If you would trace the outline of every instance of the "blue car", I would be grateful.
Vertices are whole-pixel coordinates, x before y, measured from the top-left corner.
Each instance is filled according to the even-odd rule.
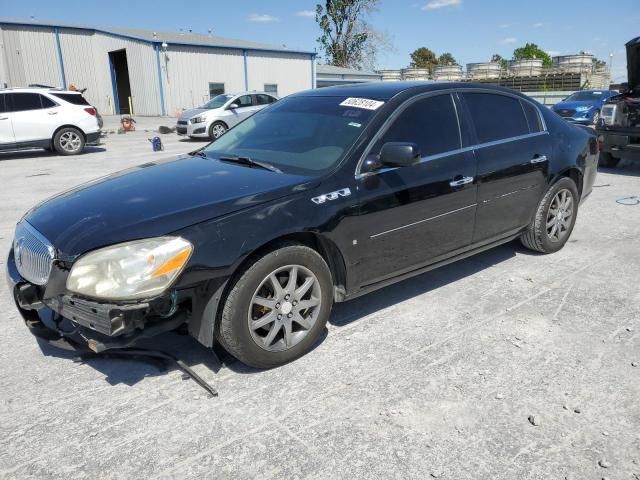
[[[576,123],[587,124],[595,124],[599,121],[602,107],[605,101],[614,96],[618,95],[618,92],[610,90],[585,90],[576,92],[552,107],[552,110],[568,121]]]

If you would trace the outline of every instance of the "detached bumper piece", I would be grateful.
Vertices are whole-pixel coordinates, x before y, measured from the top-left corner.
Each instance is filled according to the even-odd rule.
[[[62,316],[80,325],[91,329],[103,335],[112,336],[120,335],[138,328],[143,328],[145,316],[149,308],[149,303],[126,305],[118,305],[99,303],[90,301],[67,295],[63,295],[58,301],[44,303]]]

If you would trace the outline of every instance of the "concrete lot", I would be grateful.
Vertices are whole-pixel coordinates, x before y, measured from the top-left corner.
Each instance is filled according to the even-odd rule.
[[[220,397],[210,399],[193,381],[183,381],[178,370],[161,373],[151,365],[131,361],[98,359],[85,364],[74,363],[70,354],[39,343],[25,329],[5,286],[0,289],[0,478],[351,478],[542,479],[640,479],[640,207],[615,203],[621,197],[640,196],[640,167],[626,164],[618,170],[600,172],[593,195],[581,208],[575,232],[564,250],[551,256],[532,255],[515,242],[336,307],[325,338],[311,354],[287,366],[263,373],[233,362],[221,370],[211,354],[192,339],[170,334],[157,339],[162,348],[181,357],[220,391]],[[159,157],[186,152],[202,144],[177,140],[176,135],[164,135],[165,153],[153,153],[146,139],[153,134],[140,131],[124,135],[108,135],[103,144],[78,157],[64,158],[36,151],[0,155],[0,251],[8,251],[14,224],[29,207],[55,193],[104,174]]]

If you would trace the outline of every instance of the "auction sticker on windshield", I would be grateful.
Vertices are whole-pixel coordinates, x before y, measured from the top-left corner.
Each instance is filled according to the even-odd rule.
[[[351,97],[344,100],[340,105],[341,106],[359,108],[370,110],[376,110],[382,106],[385,102],[368,99]]]

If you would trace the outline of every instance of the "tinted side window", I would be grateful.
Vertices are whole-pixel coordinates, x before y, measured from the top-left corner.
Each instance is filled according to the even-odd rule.
[[[239,97],[233,102],[236,103],[241,107],[247,107],[252,106],[252,96],[250,95],[244,95]]]
[[[56,106],[56,103],[54,102],[50,99],[42,95],[40,95],[40,97],[42,108],[51,108]]]
[[[373,153],[378,153],[385,142],[410,142],[418,144],[423,157],[455,150],[461,147],[458,121],[451,95],[439,95],[414,102],[401,113],[374,147]]]
[[[5,105],[5,99],[6,95],[2,94],[0,94],[0,113],[4,113],[4,112],[8,111],[8,110]]]
[[[463,96],[466,102],[474,124],[479,144],[529,134],[529,127],[519,100],[515,98],[497,94],[479,93],[464,93]]]
[[[254,104],[259,105],[264,105],[268,104],[272,102],[272,97],[269,96],[264,94],[256,94],[255,97]]]
[[[42,106],[39,94],[35,93],[11,93],[7,95],[9,102],[9,109],[14,112],[34,110],[41,109]]]
[[[58,93],[53,93],[52,95],[65,101],[71,103],[75,105],[79,105],[88,106],[90,105],[86,99],[80,94]]]
[[[529,127],[529,132],[534,133],[539,132],[543,130],[542,124],[540,119],[540,115],[536,108],[528,102],[524,101],[521,101]]]

